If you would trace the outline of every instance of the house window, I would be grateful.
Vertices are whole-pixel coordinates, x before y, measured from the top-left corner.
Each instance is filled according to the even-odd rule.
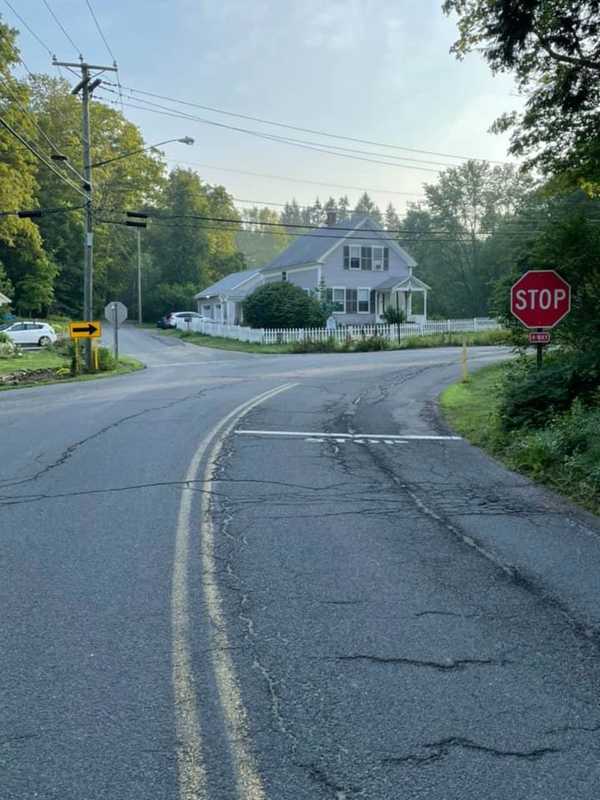
[[[334,312],[345,313],[346,311],[346,292],[345,288],[333,288],[332,295],[332,302],[334,306]]]
[[[362,246],[361,249],[361,266],[362,270],[372,271],[372,248],[369,246]]]
[[[373,269],[379,271],[383,270],[383,247],[373,247]]]
[[[355,270],[361,270],[361,248],[358,246],[350,246],[350,269]]]
[[[281,278],[282,282],[286,282],[287,280],[287,273],[286,271],[282,271]]]
[[[357,313],[357,298],[358,294],[356,289],[352,289],[348,288],[346,291],[346,313]]]
[[[358,313],[370,313],[370,292],[369,288],[358,288]]]

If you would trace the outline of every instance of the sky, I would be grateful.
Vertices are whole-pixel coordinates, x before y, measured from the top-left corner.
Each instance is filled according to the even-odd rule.
[[[283,203],[295,197],[301,205],[346,193],[354,203],[365,188],[382,209],[391,201],[401,214],[408,204],[422,197],[424,183],[435,183],[440,167],[462,163],[455,155],[506,162],[507,138],[487,132],[497,115],[521,107],[510,75],[493,76],[478,53],[458,62],[449,51],[456,36],[456,20],[441,13],[441,0],[149,0],[90,0],[107,43],[103,41],[85,0],[10,0],[12,6],[43,42],[44,46],[25,29],[5,0],[0,0],[2,18],[21,31],[19,42],[22,57],[30,71],[55,73],[48,50],[62,61],[77,61],[80,52],[89,63],[110,65],[117,58],[125,115],[139,126],[148,144],[189,135],[195,139],[193,147],[175,143],[163,147],[169,166],[193,166],[205,181],[223,184],[234,197],[266,204]],[[138,108],[144,99],[210,120],[255,131],[369,152],[361,158],[392,162],[386,164],[317,151]],[[140,94],[139,89],[198,104],[329,133],[445,154],[441,157],[331,139],[179,105]],[[119,103],[119,96],[100,89],[96,95]],[[390,156],[437,163],[408,164]]]

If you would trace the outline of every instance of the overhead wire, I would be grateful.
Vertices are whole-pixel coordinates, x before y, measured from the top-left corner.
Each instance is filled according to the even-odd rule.
[[[210,170],[230,173],[300,184],[319,186],[331,190],[331,188],[342,189],[354,191],[369,192],[377,194],[386,194],[402,196],[423,196],[419,193],[415,192],[409,192],[380,188],[375,188],[364,185],[360,186],[317,181],[286,176],[261,173],[228,167],[178,159],[166,159],[167,163],[182,164],[199,167]]]
[[[60,148],[56,144],[45,132],[37,122],[32,112],[20,103],[20,102],[13,92],[5,85],[5,89],[9,92],[18,108],[28,117],[35,128],[54,151],[57,154],[62,154]],[[86,182],[86,180],[70,162],[67,158],[66,165],[82,182]]]
[[[97,30],[104,44],[116,70],[118,93],[121,101],[121,105],[123,108],[123,100],[122,87],[118,67],[117,60],[110,46],[92,6],[90,0],[85,0],[86,4],[91,15]],[[111,81],[111,85],[114,85]]]
[[[355,137],[309,128],[294,125],[250,115],[229,111],[215,107],[187,101],[148,91],[126,86],[120,87],[132,93],[145,95],[220,114],[301,132],[319,135],[325,137],[392,149],[426,155],[433,155],[437,157],[452,158],[460,160],[473,160],[496,164],[505,164],[505,162],[469,156],[458,155],[420,149]],[[109,80],[104,83],[115,86]]]
[[[70,44],[79,55],[80,59],[82,58],[81,53],[81,49],[77,47],[74,41],[66,29],[63,24],[54,11],[47,0],[42,0],[42,1],[52,17]]]
[[[327,229],[323,225],[312,223],[299,223],[267,222],[210,215],[186,214],[168,214],[150,209],[143,212],[152,221],[161,223],[182,220],[191,220],[197,222],[219,223],[233,225],[249,225],[257,228],[297,230],[299,235],[306,236],[318,236],[322,238],[337,238],[335,234],[341,234],[341,238],[346,238],[349,233],[359,234],[357,238],[376,238],[382,234],[388,237],[402,238],[407,234],[419,242],[430,236],[437,241],[440,236],[455,240],[468,239],[474,234],[478,236],[488,236],[498,233],[511,236],[529,235],[540,231],[540,227],[522,226],[511,232],[499,231],[497,227],[481,227],[473,232],[468,231],[451,233],[446,229],[430,229],[422,234],[406,228],[394,228],[362,229],[355,226],[348,226],[336,225],[335,229]],[[241,228],[249,232],[261,232],[250,229]],[[598,222],[600,218],[590,220]]]
[[[349,159],[372,163],[398,168],[421,171],[437,174],[442,170],[407,164],[378,160],[350,154],[312,145],[299,140],[274,135],[228,125],[211,120],[205,119],[164,107],[162,111],[157,108],[141,106],[125,102],[123,105],[127,107],[181,119],[198,122],[211,126],[243,133],[258,138],[336,156]],[[108,98],[102,98],[107,102],[117,104],[119,103]],[[140,101],[149,103],[151,101]],[[151,104],[157,107],[158,104]],[[447,167],[450,165],[442,165]]]
[[[9,0],[4,0],[5,3],[12,12],[26,29],[37,41],[47,52],[53,58],[53,53],[49,46],[46,43],[30,26],[27,22],[12,5]]]
[[[471,234],[458,234],[450,235],[446,233],[441,233],[437,235],[429,234],[425,236],[421,234],[407,233],[389,239],[401,244],[412,243],[434,243],[451,244],[471,242]],[[240,228],[225,228],[221,225],[215,224],[172,224],[167,221],[152,219],[153,224],[163,228],[189,230],[206,230],[225,231],[230,230],[240,233],[246,233],[250,235],[261,235],[263,231]],[[346,240],[350,238],[347,233],[337,235],[318,233],[301,234],[306,238],[325,238],[331,241]],[[355,238],[359,241],[382,241],[381,232],[372,231],[370,236],[364,234]],[[97,222],[112,224],[125,225],[123,220],[106,219],[96,218]],[[494,232],[480,232],[479,237],[492,237]],[[527,236],[523,235],[519,237],[514,237],[516,241],[522,240],[526,241]],[[536,231],[529,231],[526,235],[534,235]]]
[[[340,145],[332,145],[327,147],[345,152],[363,155],[380,156],[387,158],[392,158],[402,162],[410,162],[420,164],[426,164],[443,167],[454,166],[444,162],[437,162],[429,159],[425,160],[404,156],[398,156],[344,147]],[[321,142],[310,141],[288,137],[279,136],[259,131],[253,131],[248,129],[225,125],[222,123],[213,123],[221,127],[225,127],[229,129],[266,137],[276,140],[319,147],[326,147]],[[170,109],[166,106],[142,99],[138,101],[163,110],[169,110],[178,115],[184,115],[184,118],[209,124],[215,122],[174,109]],[[104,91],[116,94],[113,90],[103,87]]]
[[[8,123],[4,119],[0,117],[0,124],[4,126],[12,135],[20,141],[23,146],[27,149],[50,170],[65,183],[87,199],[87,195],[85,191],[69,180],[66,176],[56,169],[52,163],[46,160],[44,156],[37,151],[25,138]]]

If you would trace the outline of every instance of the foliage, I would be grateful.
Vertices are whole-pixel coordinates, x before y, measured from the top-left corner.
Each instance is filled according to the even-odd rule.
[[[589,404],[576,399],[567,411],[547,418],[545,426],[533,429],[521,428],[508,431],[502,428],[498,408],[501,401],[506,372],[514,368],[509,365],[495,365],[476,372],[468,384],[455,384],[443,393],[441,403],[444,412],[455,429],[474,443],[485,448],[506,462],[509,467],[519,470],[569,496],[596,512],[600,511],[600,409],[596,398],[591,395]]]
[[[145,319],[157,320],[169,312],[194,310],[195,306],[194,296],[198,291],[198,285],[194,283],[158,283],[147,293],[144,304]]]
[[[105,347],[98,347],[98,367],[100,371],[113,371],[117,366],[117,361],[109,348]]]
[[[392,306],[388,306],[384,311],[383,316],[387,324],[394,325],[398,325],[406,323],[406,315],[403,309],[396,308]]]
[[[373,336],[362,338],[355,341],[352,346],[352,350],[356,352],[381,351],[387,349],[387,341],[384,336],[374,335]]]
[[[328,337],[327,339],[321,340],[315,340],[308,338],[301,341],[295,342],[290,345],[290,353],[311,353],[332,352],[336,352],[339,348],[334,337]]]
[[[459,39],[452,48],[459,58],[474,50],[482,51],[494,72],[514,70],[520,91],[528,97],[524,112],[505,115],[497,123],[497,130],[513,129],[511,151],[513,155],[530,154],[529,165],[538,167],[546,174],[562,173],[569,176],[572,184],[600,190],[600,36],[598,0],[582,0],[567,3],[561,0],[444,0],[444,11],[458,13]]]
[[[600,385],[600,354],[595,350],[583,353],[565,352],[546,357],[546,362],[542,369],[538,370],[530,359],[523,359],[508,371],[505,382],[500,393],[499,416],[501,427],[506,431],[521,428],[541,428],[556,414],[568,410],[576,399],[582,402],[591,400]]]
[[[299,287],[287,282],[278,282],[263,285],[257,288],[243,303],[245,321],[252,327],[261,328],[299,328],[322,327],[325,322],[324,315],[317,300],[307,294]]]
[[[291,237],[286,228],[277,227],[281,222],[279,213],[268,208],[255,207],[243,211],[243,219],[247,221],[236,235],[236,241],[246,260],[248,267],[261,267],[267,264],[281,252],[286,249],[291,241]],[[266,223],[276,223],[270,226]]]
[[[451,318],[484,316],[489,313],[494,284],[506,271],[506,266],[489,247],[487,239],[508,224],[521,209],[527,199],[531,184],[528,178],[520,175],[511,167],[492,166],[483,162],[468,161],[458,167],[451,167],[441,173],[438,184],[425,184],[426,203],[409,207],[401,228],[406,231],[400,241],[419,263],[419,274],[432,288],[430,299],[430,311]]]

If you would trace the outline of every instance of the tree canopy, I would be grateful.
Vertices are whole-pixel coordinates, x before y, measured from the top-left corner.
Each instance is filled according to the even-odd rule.
[[[524,112],[506,115],[496,122],[496,130],[512,130],[511,151],[512,155],[529,157],[527,166],[539,168],[547,176],[561,174],[562,182],[596,191],[600,188],[600,0],[579,0],[573,3],[562,0],[445,0],[443,7],[447,13],[455,12],[458,16],[459,37],[452,49],[459,58],[474,50],[482,50],[493,71],[509,70],[514,73],[520,89],[528,98]]]

